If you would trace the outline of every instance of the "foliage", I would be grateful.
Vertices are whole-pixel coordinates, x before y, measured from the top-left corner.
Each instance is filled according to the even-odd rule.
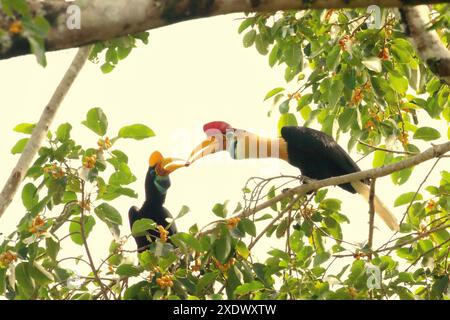
[[[102,52],[105,52],[104,57],[104,61],[101,66],[102,73],[108,73],[114,70],[119,61],[125,59],[131,53],[132,49],[136,47],[136,40],[140,40],[143,44],[148,44],[148,39],[149,35],[148,32],[143,32],[134,36],[130,35],[118,38],[108,41],[100,42],[96,43],[91,53],[89,58],[92,62],[96,63],[100,62],[100,57],[99,57]]]
[[[450,171],[441,171],[439,185],[427,185],[398,196],[394,205],[405,209],[400,232],[378,248],[371,248],[369,243],[356,244],[345,241],[342,226],[349,221],[339,199],[328,197],[326,189],[298,198],[287,198],[271,207],[270,212],[258,213],[246,217],[237,215],[259,201],[272,198],[281,192],[285,177],[265,179],[252,188],[245,186],[244,191],[247,201],[230,210],[228,201],[217,203],[211,210],[211,219],[220,219],[212,230],[205,232],[197,224],[166,239],[166,234],[150,219],[141,219],[132,226],[132,235],[142,235],[151,230],[158,230],[160,235],[145,252],[126,251],[123,247],[131,235],[120,236],[123,222],[122,215],[113,205],[118,197],[138,197],[130,186],[136,179],[129,166],[127,153],[114,147],[118,139],[130,138],[140,140],[155,135],[151,129],[141,124],[122,127],[116,137],[109,139],[107,117],[100,107],[89,110],[83,125],[99,136],[98,145],[86,147],[79,145],[71,135],[72,125],[67,122],[48,135],[47,144],[40,149],[38,158],[27,173],[27,180],[22,190],[22,200],[25,212],[15,231],[0,244],[0,294],[10,299],[449,299],[450,205]],[[363,9],[349,10],[311,10],[247,16],[240,26],[244,47],[255,46],[258,52],[268,56],[270,66],[284,66],[286,84],[269,91],[264,100],[272,100],[279,110],[278,126],[318,123],[322,130],[339,139],[346,133],[349,137],[348,150],[355,148],[364,155],[373,154],[373,167],[396,162],[420,151],[418,141],[433,141],[442,138],[438,130],[421,124],[430,119],[450,122],[449,87],[443,84],[419,61],[392,10],[383,9],[380,28],[369,28],[370,15]],[[100,265],[92,259],[89,244],[99,225],[104,223],[111,232],[111,244]],[[269,249],[265,263],[257,262],[253,249],[261,238],[284,239],[285,249]],[[444,42],[448,45],[448,4],[433,6],[437,11],[433,27],[439,31]],[[113,41],[107,44],[98,44],[93,56],[106,49],[106,72],[118,62],[120,44]],[[406,169],[392,174],[392,181],[399,185],[408,181],[414,169]],[[86,253],[76,258],[64,250],[67,240],[83,247]],[[34,124],[19,124],[14,131],[29,135]],[[64,261],[76,261],[89,268],[80,276],[80,266],[65,267]],[[26,142],[24,137],[11,149],[14,154],[21,152]],[[176,219],[191,214],[188,207],[182,207]],[[134,46],[133,38],[126,38],[124,48]],[[398,143],[402,152],[390,152]],[[132,263],[137,254],[139,263]]]
[[[44,40],[50,29],[50,24],[45,17],[32,13],[26,1],[27,0],[0,0],[0,8],[6,15],[8,17],[0,22],[0,47],[11,45],[5,36],[8,34],[15,37],[21,37],[25,38],[29,45],[39,64],[46,67],[45,46]]]

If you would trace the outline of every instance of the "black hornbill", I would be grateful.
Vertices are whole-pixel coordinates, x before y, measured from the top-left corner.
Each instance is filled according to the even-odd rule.
[[[233,159],[266,158],[279,158],[298,168],[304,176],[314,179],[322,179],[356,172],[361,170],[344,149],[338,145],[334,139],[325,133],[310,128],[297,126],[286,126],[281,129],[281,137],[273,139],[262,137],[244,130],[234,128],[226,122],[220,121],[214,121],[204,125],[203,130],[209,137],[193,150],[189,162],[191,163],[209,154],[224,150],[228,151]],[[381,200],[375,195],[374,200],[375,210],[389,227],[393,230],[398,230],[399,226],[395,217]],[[340,185],[338,186],[351,193],[360,193],[368,202],[370,189],[366,181],[357,181]]]
[[[140,209],[135,206],[131,207],[128,214],[131,229],[135,221],[144,218],[152,219],[158,225],[160,225],[166,229],[169,225],[166,219],[172,217],[169,211],[163,207],[165,200],[167,191],[171,184],[169,174],[181,167],[187,166],[184,164],[179,164],[173,163],[175,160],[171,158],[163,158],[160,152],[156,151],[150,156],[149,163],[149,168],[146,175],[145,184],[145,201]],[[139,236],[135,238],[139,252],[147,250],[150,244],[149,238],[154,239],[159,237],[160,232],[155,230],[151,230],[148,236]],[[175,224],[172,223],[168,229],[169,235],[175,234],[177,232]]]

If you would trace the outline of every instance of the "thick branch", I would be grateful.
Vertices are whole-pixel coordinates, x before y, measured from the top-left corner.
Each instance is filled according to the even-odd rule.
[[[431,71],[443,81],[450,85],[450,51],[445,47],[436,31],[434,30],[427,30],[430,25],[430,10],[425,4],[420,6],[408,7],[404,7],[400,10],[402,17],[407,29],[407,33],[410,37],[416,51],[423,61],[427,64]]]
[[[33,131],[31,136],[17,163],[0,194],[0,217],[1,217],[13,199],[16,192],[19,186],[31,164],[34,157],[38,151],[57,112],[63,100],[81,69],[89,56],[90,46],[80,48],[60,83],[56,89],[47,106],[45,107],[40,119]]]
[[[333,8],[346,8],[367,7],[371,5],[378,5],[382,7],[400,7],[404,5],[427,4],[442,2],[442,0],[351,0],[320,0],[312,1],[290,0],[96,0],[68,2],[55,0],[40,1],[36,0],[27,0],[33,11],[45,16],[52,26],[46,41],[47,51],[51,51],[80,46],[121,36],[133,34],[187,20],[225,14],[241,12],[274,12],[280,10],[295,10]],[[22,55],[30,53],[28,42],[20,36],[12,36],[11,39],[4,39],[0,45],[0,59]],[[74,4],[78,5],[81,11],[81,29],[68,30],[67,21],[75,16],[67,14],[67,8]],[[6,19],[0,11],[0,27]]]
[[[450,142],[445,143],[433,146],[421,153],[410,157],[404,160],[390,165],[349,174],[344,175],[321,180],[312,181],[289,190],[280,194],[265,202],[258,205],[251,209],[244,210],[236,216],[242,218],[248,217],[277,203],[287,197],[290,197],[296,195],[303,195],[311,191],[330,186],[338,185],[354,181],[364,180],[370,178],[374,179],[385,176],[397,171],[414,166],[431,159],[440,157],[450,151]],[[201,234],[206,234],[211,231],[206,231]]]

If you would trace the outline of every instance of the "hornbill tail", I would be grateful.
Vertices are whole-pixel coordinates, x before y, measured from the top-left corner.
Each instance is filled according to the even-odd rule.
[[[374,195],[374,205],[375,211],[381,218],[390,229],[394,231],[399,231],[399,224],[396,218],[386,205],[385,205],[377,195]],[[363,196],[366,201],[369,201],[370,197],[370,187],[367,185],[359,181],[351,182],[352,187],[362,196]]]

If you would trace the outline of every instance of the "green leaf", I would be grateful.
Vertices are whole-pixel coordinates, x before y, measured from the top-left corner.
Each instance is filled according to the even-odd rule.
[[[413,137],[415,139],[420,139],[426,141],[430,141],[435,140],[441,137],[441,134],[436,129],[429,127],[422,127],[418,129],[417,129]]]
[[[22,123],[17,125],[16,125],[13,130],[16,132],[27,134],[31,134],[36,125],[34,124],[26,123]]]
[[[27,210],[31,210],[39,201],[39,196],[37,190],[37,189],[32,183],[28,183],[23,187],[22,192],[22,200],[23,204]]]
[[[441,299],[444,292],[448,289],[450,281],[449,275],[442,275],[435,280],[432,286],[431,293],[431,297],[434,299]]]
[[[3,295],[5,291],[6,287],[6,275],[7,269],[5,268],[0,268],[0,295]]]
[[[260,290],[264,288],[264,285],[260,282],[255,280],[249,283],[245,283],[237,287],[234,292],[237,295],[245,295],[252,292]]]
[[[34,292],[35,288],[34,283],[30,275],[29,269],[29,263],[23,262],[19,264],[18,264],[15,269],[15,276],[17,283],[21,290],[21,292],[25,294],[25,298],[28,298],[32,296]]]
[[[129,55],[132,50],[132,47],[118,47],[117,50],[117,56],[119,60],[123,60],[124,59]]]
[[[276,232],[275,234],[277,238],[282,238],[286,232],[286,231],[289,226],[289,220],[290,219],[286,218],[281,221],[276,230]]]
[[[154,230],[156,227],[156,223],[152,220],[147,218],[143,218],[134,222],[132,226],[132,235],[135,236],[143,236],[149,230]]]
[[[346,108],[340,115],[338,119],[338,123],[340,128],[343,132],[347,132],[354,123],[356,120],[357,114],[356,109],[352,108]]]
[[[285,114],[289,112],[290,105],[289,107],[289,105],[290,99],[286,99],[286,100],[282,102],[279,106],[279,110],[280,114]]]
[[[264,99],[264,101],[265,101],[270,98],[281,92],[285,90],[286,89],[282,87],[279,87],[275,88],[269,91],[266,95]]]
[[[70,223],[69,228],[70,236],[73,242],[79,245],[83,245],[84,244],[83,239],[81,235],[81,217],[74,217],[72,222]],[[84,216],[84,232],[86,239],[87,239],[94,226],[96,222],[94,218],[91,216]]]
[[[216,240],[213,244],[213,253],[216,259],[218,259],[220,263],[226,263],[228,259],[229,255],[231,251],[231,237],[229,233],[230,232],[223,232],[223,233],[220,238]]]
[[[342,202],[340,200],[331,198],[329,198],[322,201],[319,206],[321,209],[325,209],[330,211],[337,212],[340,210]]]
[[[250,254],[249,250],[243,241],[238,241],[236,245],[236,250],[239,255],[245,259],[247,259],[248,258]]]
[[[296,67],[301,63],[302,57],[301,45],[295,43],[288,46],[284,52],[284,58],[287,65],[291,67]]]
[[[418,201],[423,199],[422,195],[419,193],[416,194],[416,192],[409,192],[403,194],[398,197],[397,198],[394,203],[394,207],[397,207],[403,205],[408,204],[414,201]]]
[[[94,211],[96,214],[102,221],[107,222],[118,225],[122,225],[122,218],[119,212],[112,206],[107,203],[102,203],[102,204],[96,207]]]
[[[314,267],[318,266],[323,263],[327,261],[330,257],[331,256],[329,252],[323,252],[315,255],[313,263]]]
[[[249,18],[246,18],[241,24],[238,29],[238,30],[239,35],[241,33],[249,27],[254,24],[255,20],[255,18],[253,17]]]
[[[105,56],[105,60],[108,62],[109,62],[114,65],[117,64],[119,59],[118,58],[117,53],[115,49],[115,48],[110,47],[106,52]]]
[[[255,41],[256,35],[257,34],[255,30],[252,29],[245,34],[243,38],[243,45],[246,49],[247,48],[251,46],[252,46]]]
[[[35,261],[33,263],[29,265],[29,272],[32,279],[36,281],[36,283],[42,286],[44,286],[54,282],[55,278],[54,278],[53,274],[48,271],[40,264]]]
[[[213,271],[215,272],[210,272],[203,275],[200,279],[197,284],[196,294],[199,295],[201,295],[205,289],[209,286],[213,284],[219,275],[219,271]]]
[[[247,218],[243,218],[239,223],[242,227],[245,232],[250,235],[254,237],[256,236],[256,227],[254,223],[254,222]]]
[[[11,153],[14,154],[18,154],[22,153],[25,148],[26,145],[29,139],[30,138],[25,138],[21,139],[15,144],[11,150]]]
[[[312,112],[312,111],[311,107],[307,106],[303,107],[300,111],[300,113],[302,117],[305,121],[309,120],[310,116]]]
[[[105,62],[100,68],[103,73],[106,74],[107,74],[113,71],[115,67],[115,66],[108,62]]]
[[[135,125],[126,126],[121,128],[118,134],[119,138],[128,138],[138,140],[142,140],[151,137],[155,136],[153,130],[146,126],[142,124],[133,124]]]
[[[141,272],[141,270],[139,267],[129,264],[122,264],[117,268],[116,272],[119,276],[128,277],[134,277],[138,276]]]
[[[190,212],[190,208],[188,206],[184,205],[183,205],[178,214],[175,218],[176,219],[182,218],[184,216]]]
[[[101,108],[94,108],[88,111],[86,120],[81,123],[84,125],[100,136],[104,136],[106,133],[108,126],[108,121],[106,116]]]
[[[255,38],[255,46],[258,52],[262,55],[266,55],[268,52],[268,44],[263,38],[261,34],[257,34]]]
[[[199,240],[198,240],[192,235],[187,233],[181,232],[178,233],[171,236],[171,239],[175,239],[180,241],[184,243],[189,247],[196,251],[200,252],[204,251],[202,245]]]
[[[361,62],[366,68],[377,73],[380,73],[382,70],[382,66],[380,58],[376,57],[371,57]]]
[[[394,184],[400,185],[404,184],[408,180],[412,173],[413,168],[408,168],[398,171],[395,172],[391,174],[391,178]]]
[[[60,249],[60,245],[59,242],[56,241],[51,238],[46,238],[46,251],[49,257],[54,261],[56,261],[57,256]]]
[[[297,120],[294,114],[290,113],[284,113],[286,114],[281,114],[281,115],[278,122],[278,135],[281,136],[281,129],[286,126],[297,126],[298,124]]]
[[[386,156],[386,152],[381,150],[376,150],[374,154],[373,164],[372,164],[374,168],[383,166],[385,162]]]
[[[273,67],[278,60],[279,45],[277,44],[275,44],[272,49],[269,55],[269,63],[270,67]]]
[[[390,84],[394,90],[401,94],[407,93],[406,92],[408,88],[408,80],[403,76],[396,72],[391,72],[389,78]]]
[[[215,215],[221,218],[225,218],[227,214],[227,209],[226,207],[228,202],[227,200],[224,204],[216,203],[213,208],[212,210]]]
[[[137,178],[133,175],[129,167],[125,162],[120,162],[122,163],[119,163],[116,169],[117,171],[112,174],[109,179],[109,184],[119,186],[123,185],[127,185],[136,181]]]
[[[56,132],[56,138],[61,142],[66,142],[70,137],[70,132],[72,128],[72,126],[68,123],[66,123],[59,126]]]
[[[334,71],[338,65],[340,61],[340,47],[339,45],[335,45],[328,54],[326,60],[326,68],[330,71]]]
[[[329,106],[330,108],[334,108],[340,99],[342,95],[342,92],[344,88],[344,84],[342,80],[340,79],[335,79],[329,89],[328,98]]]
[[[47,64],[47,62],[45,54],[45,45],[43,40],[44,39],[33,36],[28,36],[27,38],[31,48],[32,53],[35,55],[37,61],[41,66],[45,67]]]

